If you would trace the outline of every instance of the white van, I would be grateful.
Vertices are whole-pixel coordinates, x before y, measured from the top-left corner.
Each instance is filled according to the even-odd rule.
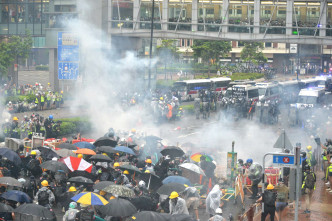
[[[258,101],[259,97],[258,87],[250,85],[233,85],[233,86],[227,89],[225,95],[223,95],[227,98],[245,98],[247,101],[251,99],[254,101]]]
[[[298,99],[296,105],[295,103],[295,107],[300,108],[304,108],[322,106],[325,102],[325,88],[311,87],[313,88],[309,88],[301,89],[301,91],[299,93]],[[293,105],[290,106],[294,106],[294,103]]]
[[[321,75],[323,76],[316,76],[317,83],[317,87],[322,88],[323,88],[327,91],[332,91],[332,83],[331,76],[325,75]]]
[[[257,88],[258,86],[259,96],[259,100],[262,101],[280,101],[280,94],[279,85],[276,83],[256,83]]]

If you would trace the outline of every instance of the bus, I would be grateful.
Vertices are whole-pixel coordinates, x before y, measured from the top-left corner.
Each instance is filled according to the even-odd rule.
[[[211,78],[211,80],[213,83],[213,87],[214,91],[218,92],[219,93],[220,93],[227,90],[227,88],[228,88],[231,81],[231,78],[223,77],[219,77],[221,78]]]
[[[282,101],[287,104],[294,103],[295,103],[298,97],[299,91],[300,93],[300,88],[299,81],[297,80],[291,80],[289,81],[279,82],[279,85]]]

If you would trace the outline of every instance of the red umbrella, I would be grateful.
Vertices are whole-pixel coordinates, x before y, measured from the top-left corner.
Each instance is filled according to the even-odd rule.
[[[77,170],[82,171],[86,171],[90,173],[91,173],[92,168],[92,164],[88,163],[88,162],[81,158],[74,157],[68,156],[70,157],[63,158],[59,161],[61,161],[66,164],[66,165],[72,172]]]

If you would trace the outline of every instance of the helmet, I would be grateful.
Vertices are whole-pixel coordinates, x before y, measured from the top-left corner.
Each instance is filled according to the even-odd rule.
[[[138,186],[141,187],[145,187],[146,185],[145,181],[141,180],[141,182],[140,180]]]
[[[114,167],[119,167],[121,165],[117,162],[115,162],[113,166]]]
[[[243,160],[242,159],[238,159],[238,163],[241,164],[243,164]]]
[[[307,150],[310,151],[312,150],[312,146],[307,146]]]
[[[179,194],[177,192],[173,191],[170,195],[169,198],[172,199],[179,197]]]
[[[129,171],[128,170],[124,170],[123,174],[129,175]]]
[[[307,164],[304,168],[305,171],[310,170],[310,166],[308,165]]]
[[[306,152],[301,152],[301,157],[305,158],[306,156]]]
[[[160,100],[164,100],[164,98],[162,97],[160,97]]]
[[[182,110],[184,108],[180,107],[179,110]]]
[[[49,119],[53,120],[51,119],[53,119],[53,115],[49,115]]]
[[[31,151],[30,155],[37,155],[37,152],[33,150],[34,151]]]
[[[83,158],[83,155],[82,154],[78,154],[77,158],[78,157],[79,158]]]
[[[108,156],[107,153],[104,153],[101,155]]]
[[[17,117],[13,117],[13,121],[18,121],[18,118]]]
[[[145,170],[145,173],[150,173],[150,171],[149,170]]]
[[[151,164],[152,164],[152,160],[150,159],[146,159],[146,161],[144,162]]]
[[[59,92],[62,94],[63,94],[63,91]]]
[[[103,196],[107,194],[105,191],[102,190],[98,193],[102,196]]]
[[[7,103],[12,104],[12,102],[10,101]]]
[[[253,161],[250,157],[249,159],[247,159],[246,163],[253,163]]]
[[[49,186],[49,185],[47,180],[43,180],[41,183],[42,186],[45,187]]]
[[[78,190],[73,186],[71,186],[68,191],[71,192],[76,192]]]
[[[47,84],[50,85],[50,83]]]
[[[69,205],[70,208],[75,209],[77,207],[77,203],[75,202],[71,202]]]
[[[222,214],[222,209],[221,208],[217,208],[215,211],[216,214]]]
[[[274,188],[274,186],[272,184],[268,184],[267,189],[268,190],[273,190]]]
[[[115,196],[111,196],[110,199],[111,200],[117,198]]]
[[[136,129],[134,128],[132,128],[131,131],[132,133],[136,133]]]

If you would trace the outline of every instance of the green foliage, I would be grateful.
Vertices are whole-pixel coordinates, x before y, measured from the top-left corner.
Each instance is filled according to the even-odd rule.
[[[265,77],[263,73],[233,73],[230,77],[232,81],[239,80],[253,80]]]
[[[262,51],[264,49],[264,45],[263,42],[245,42],[244,45],[244,47],[241,52],[241,59],[246,62],[248,63],[252,63],[256,65],[265,63],[267,62],[267,58],[264,55]]]
[[[179,106],[182,107],[185,113],[192,114],[195,112],[194,107],[194,105],[192,104],[188,104],[190,105],[183,105]]]
[[[193,45],[192,48],[194,52],[194,56],[197,58],[202,58],[203,62],[207,64],[214,63],[218,64],[219,63],[219,59],[220,57],[224,57],[231,51],[232,47],[230,42],[226,41],[219,41],[199,40],[195,40]],[[209,61],[213,60],[212,61],[212,62]]]
[[[10,36],[6,42],[5,40],[0,43],[0,79],[5,76],[7,75],[8,69],[13,64],[16,59],[27,59],[32,46],[32,39],[31,35],[29,31],[26,31],[27,35],[25,37],[15,36]]]
[[[50,68],[46,65],[38,65],[37,67],[36,65],[36,70],[44,71],[48,71],[49,69]]]
[[[156,84],[157,88],[170,87],[172,87],[175,81],[171,80],[157,80]]]
[[[62,122],[60,128],[60,135],[62,136],[72,134],[85,132],[89,132],[91,129],[91,124],[88,118],[76,117],[74,118],[67,118],[57,119],[54,121],[60,121]]]
[[[24,95],[10,96],[6,97],[5,102],[6,103],[8,103],[10,101],[14,103],[16,103],[20,101],[24,101],[25,98],[29,103],[34,101],[36,97],[35,96],[34,94],[27,94],[29,95]]]

